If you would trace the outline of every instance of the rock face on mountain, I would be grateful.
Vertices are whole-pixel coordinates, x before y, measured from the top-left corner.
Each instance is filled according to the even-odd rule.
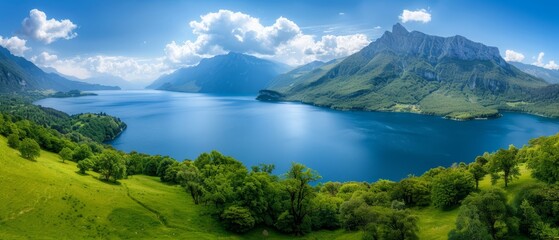
[[[549,85],[545,81],[527,74],[508,64],[499,54],[499,50],[467,39],[461,36],[445,37],[432,36],[417,31],[409,32],[400,24],[395,24],[391,32],[385,32],[383,36],[358,52],[330,66],[319,68],[302,75],[290,72],[278,77],[291,79],[290,84],[273,84],[268,87],[266,94],[270,96],[270,91],[278,92],[277,96],[284,96],[281,100],[301,102],[338,109],[346,109],[376,111],[401,111],[440,115],[457,119],[481,118],[498,116],[499,109],[539,112],[545,108],[529,109],[534,93]],[[289,78],[291,74],[297,77]]]
[[[212,58],[202,60],[197,66],[180,69],[168,75],[162,76],[146,88],[173,91],[190,92],[232,94],[257,94],[259,90],[265,88],[275,76],[286,71],[286,67],[277,63],[247,55],[232,52],[228,54],[216,56]]]
[[[13,92],[19,92],[39,90],[53,90],[57,91],[84,90],[118,90],[118,87],[111,87],[95,84],[89,84],[81,82],[68,80],[54,73],[46,73],[32,63],[23,58],[12,55],[7,49],[0,47],[0,93]]]
[[[546,68],[539,67],[534,65],[526,64],[518,62],[510,62],[510,64],[516,67],[520,70],[524,72],[539,78],[543,79],[549,83],[554,84],[558,84],[559,82],[559,70],[546,69]]]

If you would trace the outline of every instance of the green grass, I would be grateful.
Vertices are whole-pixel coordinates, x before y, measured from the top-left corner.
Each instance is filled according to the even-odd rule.
[[[291,239],[295,236],[282,234],[271,229],[257,228],[243,235],[235,234],[224,230],[217,220],[210,216],[205,210],[204,206],[196,205],[181,187],[163,184],[158,178],[139,175],[120,180],[118,184],[111,184],[98,180],[98,175],[93,172],[83,175],[78,174],[76,164],[72,162],[61,163],[59,155],[43,151],[37,161],[31,161],[21,158],[16,150],[9,148],[4,137],[0,137],[0,208],[0,239],[40,238],[77,239],[89,238],[118,239],[132,238],[137,239],[271,239]],[[419,217],[420,239],[446,239],[448,233],[454,226],[458,210],[443,211],[432,207],[411,210]],[[362,232],[350,232],[341,229],[333,231],[316,231],[298,239],[361,239]],[[511,201],[523,185],[535,182],[525,167],[521,166],[521,177],[510,184],[506,191]],[[491,187],[490,179],[488,175],[480,184],[480,189],[487,189]],[[265,229],[269,234],[266,238],[262,233]],[[503,183],[499,181],[496,186],[502,187]]]
[[[7,147],[6,138],[0,136],[0,192],[0,239],[92,239],[204,239],[290,239],[295,237],[276,232],[271,229],[265,229],[270,233],[267,238],[262,235],[264,228],[258,228],[244,235],[240,235],[229,232],[222,228],[218,221],[206,213],[203,206],[196,205],[181,187],[162,184],[158,178],[139,175],[120,180],[118,184],[111,184],[98,180],[98,175],[93,172],[83,175],[78,174],[76,164],[72,162],[61,163],[59,155],[43,151],[37,161],[31,161],[21,158],[16,150]],[[361,232],[335,231],[317,231],[299,239],[360,239]]]

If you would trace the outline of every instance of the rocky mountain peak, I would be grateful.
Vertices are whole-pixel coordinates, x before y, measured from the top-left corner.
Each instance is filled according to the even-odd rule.
[[[392,28],[392,34],[397,35],[402,35],[404,36],[409,34],[408,30],[399,23],[396,23]]]

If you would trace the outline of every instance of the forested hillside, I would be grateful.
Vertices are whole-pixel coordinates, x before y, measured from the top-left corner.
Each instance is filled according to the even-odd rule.
[[[470,163],[457,163],[452,166],[434,168],[419,176],[410,176],[399,181],[380,180],[376,182],[323,182],[318,172],[295,162],[287,173],[275,174],[273,165],[245,166],[239,161],[215,151],[202,154],[194,160],[177,161],[167,156],[152,156],[135,152],[125,153],[95,142],[70,137],[77,132],[64,134],[30,120],[3,112],[0,116],[0,159],[2,163],[0,191],[5,208],[0,206],[0,238],[74,237],[81,238],[197,238],[211,239],[220,237],[241,238],[300,238],[377,239],[503,239],[523,236],[532,239],[549,239],[558,236],[559,216],[559,135],[535,139],[522,148],[511,147],[494,152],[482,154]]]

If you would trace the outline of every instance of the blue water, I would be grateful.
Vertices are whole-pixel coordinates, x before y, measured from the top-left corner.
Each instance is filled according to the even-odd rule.
[[[256,101],[252,95],[246,97],[166,92],[162,91],[98,91],[99,95],[75,98],[56,98],[39,100],[36,104],[57,109],[72,114],[87,112],[104,112],[121,118],[129,126],[124,133],[110,144],[121,150],[173,156],[177,160],[194,159],[202,152],[216,150],[240,160],[248,167],[262,163],[271,163],[276,165],[275,173],[284,173],[292,162],[298,162],[318,171],[323,177],[323,181],[374,181],[378,179],[398,180],[410,174],[419,175],[430,168],[438,166],[449,166],[454,162],[470,162],[478,155],[511,145],[522,146],[531,138],[559,133],[559,120],[509,112],[499,119],[460,122],[442,119],[441,117],[402,113],[362,112],[344,112],[295,103],[268,103]]]

